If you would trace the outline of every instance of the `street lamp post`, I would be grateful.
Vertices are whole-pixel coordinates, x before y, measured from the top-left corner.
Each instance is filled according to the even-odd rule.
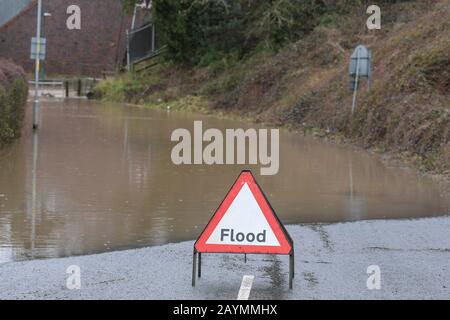
[[[52,16],[52,14],[48,12],[44,12],[42,18],[42,29],[41,34],[43,38],[46,38],[46,23],[47,19],[45,18],[48,18]],[[45,66],[44,59],[41,63],[40,69],[40,78],[43,80],[45,80]]]
[[[42,0],[38,0],[37,17],[36,40],[37,38],[37,49],[35,63],[35,95],[33,113],[33,129],[38,129],[39,123],[39,111],[40,107],[39,94],[39,78],[40,62],[41,40],[41,30],[42,8]]]

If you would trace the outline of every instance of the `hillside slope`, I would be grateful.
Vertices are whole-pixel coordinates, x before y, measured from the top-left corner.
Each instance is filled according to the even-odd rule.
[[[365,147],[396,153],[412,160],[417,167],[427,172],[450,174],[450,6],[448,0],[431,1],[402,1],[382,6],[382,30],[370,31],[365,27],[367,16],[364,6],[357,7],[348,15],[329,15],[322,17],[321,23],[307,36],[276,51],[256,50],[241,60],[228,56],[204,66],[189,67],[165,62],[143,73],[122,76],[115,80],[101,83],[97,91],[104,99],[137,103],[155,107],[167,107],[216,113],[249,118],[255,121],[302,130],[321,136],[342,137]],[[373,58],[373,84],[370,91],[363,85],[359,92],[356,113],[351,115],[352,94],[349,89],[348,64],[351,53],[357,44],[363,44],[372,50]]]

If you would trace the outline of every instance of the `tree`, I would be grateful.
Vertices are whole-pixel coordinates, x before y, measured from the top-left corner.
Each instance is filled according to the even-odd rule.
[[[291,41],[295,40],[312,30],[317,24],[321,15],[330,7],[329,0],[153,0],[153,9],[152,13],[161,42],[167,46],[166,56],[171,60],[184,63],[195,64],[206,59],[213,60],[231,54],[243,55],[262,43],[267,47],[276,49]],[[124,0],[124,10],[132,10],[136,0]]]

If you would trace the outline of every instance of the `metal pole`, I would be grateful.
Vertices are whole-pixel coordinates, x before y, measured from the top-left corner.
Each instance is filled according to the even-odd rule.
[[[372,75],[371,68],[372,68],[371,65],[372,57],[371,53],[369,53],[368,62],[368,83],[367,90],[370,91],[371,85],[372,80],[371,82]]]
[[[155,50],[155,26],[153,22],[152,24],[152,52],[156,51]]]
[[[40,44],[41,36],[41,30],[42,8],[42,0],[38,0],[37,17],[37,32],[36,30],[37,45],[35,65],[35,95],[33,113],[33,129],[37,129],[39,124],[38,123],[40,105],[39,96],[39,81],[40,59],[40,50],[41,42]]]
[[[132,21],[131,28],[131,30],[134,30],[135,28],[136,17],[137,11],[137,5],[135,5],[134,10]]]
[[[193,260],[192,273],[192,286],[195,287],[196,281],[196,264],[197,252],[194,248],[193,256]]]
[[[294,257],[293,253],[289,255],[289,289],[293,289],[293,285],[294,271]]]
[[[45,62],[44,59],[41,63],[40,70],[40,78],[41,80],[45,80]],[[41,35],[44,39],[45,37],[45,12],[43,16],[42,14],[41,23]]]
[[[127,46],[127,70],[129,73],[130,69],[130,35],[128,30],[126,30]]]
[[[67,79],[65,82],[65,97],[68,98],[69,96],[69,82]]]
[[[352,114],[353,116],[356,106],[356,102],[358,86],[359,77],[360,59],[360,48],[358,48],[357,57],[356,74],[354,92],[353,96],[352,109]]]
[[[82,94],[82,80],[79,78],[77,82],[77,95],[79,98]]]
[[[292,258],[292,276],[294,280],[295,277],[295,253],[293,249]]]
[[[199,251],[198,256],[198,277],[201,278],[201,274],[202,262],[202,255]]]

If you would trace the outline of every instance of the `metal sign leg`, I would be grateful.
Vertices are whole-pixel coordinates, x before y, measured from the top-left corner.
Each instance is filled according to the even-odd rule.
[[[294,254],[290,254],[289,257],[289,289],[293,289],[293,285],[294,271]]]
[[[354,91],[353,96],[352,109],[351,111],[353,116],[356,106],[356,102],[357,96],[359,76],[360,72],[359,73],[360,63],[360,51],[358,48],[357,57],[356,71],[355,82]]]
[[[196,250],[194,250],[193,254],[193,258],[192,275],[192,286],[195,287],[196,281],[196,266],[197,258],[197,254]]]
[[[200,253],[198,253],[198,278],[201,278],[201,274],[202,262],[202,254]]]
[[[295,254],[293,251],[292,258],[292,273],[294,279],[295,277]]]

